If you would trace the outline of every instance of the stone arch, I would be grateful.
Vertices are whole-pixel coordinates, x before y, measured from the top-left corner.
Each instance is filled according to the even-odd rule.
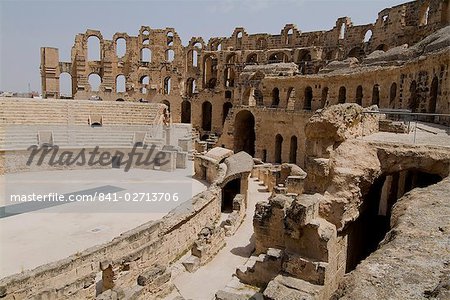
[[[164,86],[163,93],[166,95],[170,95],[171,89],[171,77],[169,76],[165,78],[164,79],[164,83],[163,88]]]
[[[363,104],[363,87],[360,85],[359,84],[356,90],[356,96],[355,101],[358,105],[362,106]]]
[[[256,137],[255,130],[255,117],[250,111],[246,110],[242,110],[237,113],[235,118],[234,125],[234,152],[237,153],[241,151],[245,151],[246,152],[253,157],[255,154],[255,141]]]
[[[391,108],[395,108],[396,97],[397,91],[397,85],[394,81],[391,85],[390,89],[389,106]]]
[[[240,194],[241,186],[241,178],[239,177],[227,182],[222,189],[222,193],[221,212],[224,213],[229,213],[233,212],[233,201],[236,195]]]
[[[311,61],[311,55],[310,51],[306,49],[303,49],[299,51],[297,57],[297,62],[299,63],[303,61]]]
[[[347,57],[353,57],[359,59],[363,58],[365,55],[365,54],[364,50],[360,47],[355,47],[351,49],[348,54]]]
[[[274,63],[284,63],[289,61],[288,56],[283,52],[277,52],[270,55],[268,61],[269,64]]]
[[[230,67],[226,67],[224,71],[224,81],[225,87],[234,87],[235,79],[235,75],[234,68]]]
[[[188,78],[186,82],[186,94],[188,97],[192,97],[196,92],[196,80],[193,78]]]
[[[364,37],[363,42],[366,43],[370,42],[370,41],[372,37],[373,33],[371,29],[368,29],[365,34]]]
[[[184,100],[181,104],[181,123],[191,123],[191,104],[188,100]]]
[[[116,78],[116,83],[115,85],[116,89],[116,93],[126,92],[126,79],[124,75],[123,74],[119,74]]]
[[[203,70],[204,74],[203,79],[204,77],[204,86],[207,88],[213,88],[216,86],[217,80],[217,58],[213,55],[207,55],[204,59],[203,66]]]
[[[341,86],[339,90],[338,99],[338,103],[341,104],[345,103],[346,101],[346,88],[343,86]]]
[[[121,58],[125,56],[127,51],[126,42],[125,38],[119,37],[121,38],[117,38],[115,42],[116,52],[116,56],[119,58]]]
[[[272,91],[272,102],[271,107],[278,107],[278,106],[280,103],[280,92],[278,88],[276,86]]]
[[[282,161],[282,151],[283,137],[279,134],[277,134],[275,138],[275,144],[274,161],[276,163],[281,163]]]
[[[372,94],[372,100],[371,105],[375,105],[379,106],[380,104],[380,86],[377,84],[376,83],[373,87]]]
[[[312,88],[309,86],[308,85],[305,89],[304,94],[304,104],[303,109],[307,110],[311,110],[312,106],[313,94]]]
[[[100,61],[101,59],[101,49],[100,38],[94,35],[92,35],[88,37],[87,42],[87,53],[88,61]]]
[[[204,101],[202,105],[202,129],[205,131],[211,131],[212,129],[212,106],[211,102],[207,101]]]
[[[341,40],[345,38],[346,28],[346,24],[344,23],[342,23],[339,31],[339,39],[341,39]]]
[[[141,62],[148,63],[152,62],[151,61],[152,54],[150,49],[148,48],[142,48],[141,51]]]
[[[140,92],[143,94],[147,94],[148,91],[147,88],[150,83],[150,77],[147,75],[142,75],[139,81],[141,86],[140,88]]]
[[[324,108],[327,103],[328,99],[329,88],[328,87],[324,87],[322,90],[321,101],[321,108]]]
[[[431,113],[436,113],[437,100],[438,92],[438,79],[435,75],[434,77],[431,84],[430,91],[430,97],[428,105],[428,112]]]
[[[167,41],[167,46],[173,46],[174,39],[174,35],[172,31],[168,31],[166,35]]]
[[[408,110],[409,108],[412,112],[416,112],[418,110],[419,106],[419,98],[417,92],[417,84],[415,80],[413,80],[410,85],[410,90],[409,88],[410,93],[410,97],[408,103]]]
[[[93,91],[99,91],[100,86],[102,82],[102,79],[100,75],[96,73],[91,73],[88,77],[88,81],[92,92]]]
[[[173,62],[174,58],[175,58],[175,54],[174,50],[170,49],[166,50],[165,54],[166,62]]]
[[[251,54],[247,55],[246,59],[246,63],[249,64],[257,64],[258,62],[257,54],[255,53],[249,53]]]
[[[223,104],[222,117],[222,124],[224,124],[226,119],[229,112],[232,108],[233,106],[231,102],[226,102]]]
[[[72,98],[74,93],[73,92],[73,87],[74,87],[73,83],[73,79],[71,74],[67,72],[61,72],[59,78],[60,94],[60,98],[64,99],[67,98]]]
[[[297,156],[298,142],[297,138],[294,134],[291,138],[290,143],[289,161],[291,163],[295,163],[296,165],[297,160]]]

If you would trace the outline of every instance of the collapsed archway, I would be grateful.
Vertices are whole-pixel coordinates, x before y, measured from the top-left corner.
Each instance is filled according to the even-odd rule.
[[[235,118],[234,127],[234,152],[236,153],[242,151],[246,152],[253,157],[255,154],[255,141],[256,137],[255,130],[255,120],[254,116],[249,110],[243,110],[238,112]]]

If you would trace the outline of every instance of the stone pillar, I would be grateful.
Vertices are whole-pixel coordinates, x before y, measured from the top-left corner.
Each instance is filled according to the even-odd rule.
[[[392,183],[393,178],[392,175],[388,175],[385,180],[383,184],[382,191],[380,198],[378,214],[381,215],[385,216],[387,215],[388,207],[388,202],[391,189]]]
[[[398,186],[397,195],[397,199],[401,198],[404,194],[405,193],[405,189],[406,181],[407,171],[402,171],[400,172],[399,173]]]

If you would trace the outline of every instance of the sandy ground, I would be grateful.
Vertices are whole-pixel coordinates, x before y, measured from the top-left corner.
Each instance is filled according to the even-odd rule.
[[[124,197],[125,193],[146,192],[158,189],[172,192],[181,186],[178,202],[170,201],[161,205],[148,202],[133,203],[122,201],[115,203],[68,203],[49,208],[41,209],[8,217],[0,218],[0,278],[61,259],[96,245],[108,242],[120,234],[152,220],[161,219],[167,212],[206,188],[206,184],[190,178],[192,174],[192,165],[187,169],[170,172],[133,169],[126,173],[119,169],[58,171],[33,172],[0,176],[1,205],[5,210],[5,205],[12,205],[8,203],[9,193],[44,193],[51,192],[63,194],[77,192],[82,193],[89,189],[94,190],[98,187],[113,187],[121,190],[117,192],[117,197]]]
[[[255,178],[250,178],[249,185],[249,197],[246,218],[234,235],[230,237],[226,237],[226,245],[207,265],[200,267],[195,273],[190,273],[184,270],[178,273],[173,271],[173,279],[176,289],[165,300],[171,300],[180,295],[186,299],[205,300],[214,299],[215,293],[219,290],[224,288],[231,281],[237,267],[246,263],[254,249],[253,230],[253,217],[256,203],[260,201],[268,199],[270,193],[264,192],[257,191],[263,188]],[[179,268],[179,264],[185,258],[181,258],[179,262],[175,264],[174,269]]]

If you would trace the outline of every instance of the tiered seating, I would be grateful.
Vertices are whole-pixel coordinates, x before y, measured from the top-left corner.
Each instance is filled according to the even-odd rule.
[[[0,149],[25,149],[31,145],[37,145],[39,132],[53,138],[53,143],[61,147],[88,147],[92,146],[111,147],[129,147],[133,145],[135,133],[145,133],[144,143],[151,144],[163,145],[162,133],[158,126],[152,124],[160,124],[163,106],[157,104],[123,103],[92,101],[62,100],[44,100],[8,98],[0,98]],[[88,125],[89,115],[101,115],[103,126],[93,128]]]

